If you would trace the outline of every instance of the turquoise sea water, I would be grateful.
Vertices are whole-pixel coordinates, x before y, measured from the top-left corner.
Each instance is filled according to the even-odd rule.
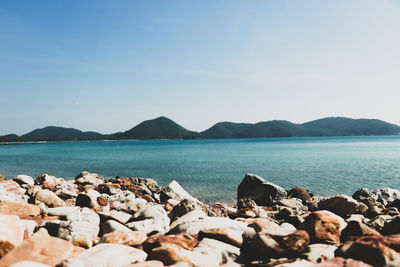
[[[0,173],[9,178],[19,174],[27,174],[35,177],[44,173],[71,179],[84,170],[98,173],[110,178],[115,176],[138,177],[148,177],[156,179],[160,185],[164,185],[175,179],[194,196],[205,202],[223,201],[236,202],[236,189],[246,172],[254,173],[287,189],[297,186],[308,188],[312,193],[320,195],[331,195],[339,193],[351,194],[360,187],[374,188],[390,187],[400,189],[400,136],[369,136],[367,137],[339,137],[293,138],[233,139],[209,140],[173,140],[127,141],[69,142],[40,143],[32,144],[16,144],[0,146]]]

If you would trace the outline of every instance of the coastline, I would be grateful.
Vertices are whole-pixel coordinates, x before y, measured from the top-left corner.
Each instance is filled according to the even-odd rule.
[[[0,229],[8,229],[6,234],[0,230],[0,266],[10,266],[20,261],[28,261],[50,265],[71,266],[276,266],[398,266],[400,262],[400,240],[400,191],[396,189],[357,190],[352,196],[340,195],[328,197],[313,196],[306,189],[298,187],[286,190],[255,175],[247,174],[237,188],[238,203],[202,203],[174,181],[163,187],[159,186],[155,180],[146,178],[122,178],[107,179],[95,173],[82,172],[73,180],[66,180],[45,174],[34,179],[26,175],[19,175],[11,179],[0,178]],[[42,252],[45,247],[58,253]]]

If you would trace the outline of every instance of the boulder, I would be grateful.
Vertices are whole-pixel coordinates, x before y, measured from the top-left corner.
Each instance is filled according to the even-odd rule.
[[[304,188],[300,187],[297,187],[290,189],[288,195],[290,196],[288,197],[300,199],[303,203],[307,203],[312,201],[311,195],[310,194],[308,190]]]
[[[237,194],[237,199],[247,198],[251,199],[255,201],[257,205],[266,206],[273,204],[273,202],[287,197],[286,191],[282,188],[272,183],[271,183],[256,175],[250,174],[246,174],[245,177],[238,187]]]
[[[1,201],[0,204],[0,214],[11,214],[21,216],[36,216],[40,215],[41,210],[38,206],[30,204],[8,201]]]
[[[73,259],[69,259],[64,262],[62,266],[69,267],[73,267],[77,266],[82,267],[102,266],[113,267],[117,267],[124,266],[131,263],[138,262],[142,262],[146,260],[147,255],[144,251],[128,246],[117,244],[111,244],[101,243],[83,252],[77,257]]]
[[[349,237],[352,236],[360,236],[375,235],[379,235],[381,234],[374,229],[360,222],[356,221],[350,221],[347,226],[341,233],[341,240],[344,241]]]
[[[199,200],[193,197],[184,189],[181,186],[177,181],[173,180],[173,181],[163,188],[162,189],[160,193],[160,197],[162,202],[166,202],[168,199],[172,198],[176,200],[181,201],[184,199],[194,200],[192,201],[200,202]]]
[[[103,243],[109,243],[125,245],[130,246],[134,246],[142,244],[147,238],[147,234],[137,231],[133,231],[117,230],[103,235],[100,242]]]
[[[313,266],[317,267],[374,267],[364,262],[352,259],[347,259],[340,257],[335,257],[337,258],[330,259],[326,261],[319,263],[316,265]]]
[[[364,204],[360,203],[351,197],[346,195],[338,195],[331,197],[320,200],[318,204],[318,208],[324,210],[328,210],[333,212],[338,215],[345,216],[349,214],[361,213],[366,212],[367,208]]]
[[[205,229],[200,231],[198,235],[198,237],[200,240],[204,238],[210,238],[221,241],[226,243],[237,247],[241,247],[243,243],[243,236],[244,232],[242,231],[229,228],[213,228],[211,229]]]
[[[175,245],[187,250],[192,250],[198,243],[198,242],[197,238],[193,236],[186,233],[182,233],[180,234],[173,235],[159,236],[152,236],[148,238],[144,241],[142,245],[145,251],[149,253],[149,252],[155,248],[160,247],[166,245]]]
[[[217,258],[219,262],[219,266],[221,264],[225,264],[231,262],[233,262],[239,257],[240,253],[240,248],[231,245],[214,239],[207,238],[203,238],[199,243],[193,250],[193,252],[197,252],[206,255],[212,256],[213,258]]]
[[[384,237],[378,236],[363,236],[346,242],[336,251],[336,255],[340,257],[346,258],[350,258],[362,261],[376,267],[383,266],[400,266],[400,254],[394,250],[385,245]]]
[[[315,262],[313,263],[318,263],[324,261],[328,259],[333,259],[335,256],[335,252],[337,248],[337,247],[333,245],[323,244],[313,244],[309,245],[304,255],[308,261]]]
[[[180,204],[175,205],[171,211],[169,215],[169,216],[172,222],[173,221],[182,216],[192,211],[196,210],[200,210],[206,212],[204,213],[208,213],[208,210],[206,206],[200,202],[192,200],[193,199],[183,199],[183,200],[178,203]]]
[[[371,198],[381,203],[386,206],[387,204],[392,202],[396,199],[400,199],[400,191],[395,189],[387,188],[380,189],[374,190],[371,191],[365,188],[362,188],[354,193],[353,196],[354,199],[361,201],[365,199]]]
[[[132,222],[127,223],[126,226],[133,230],[140,231],[150,235],[156,233],[163,234],[169,231],[170,220],[165,210],[159,205],[154,205],[156,206],[151,206],[143,209],[139,211],[131,218]]]
[[[301,229],[306,230],[310,236],[311,240],[311,243],[331,243],[335,244],[340,242],[341,224],[340,220],[333,214],[329,212],[325,211],[316,211],[313,212],[305,218],[305,222],[301,225]]]
[[[0,267],[10,266],[16,263],[23,261],[31,261],[44,264],[47,264],[51,266],[55,266],[61,263],[64,259],[68,258],[71,254],[73,249],[73,245],[65,240],[49,236],[46,232],[42,230],[36,233],[32,236],[22,242],[21,244],[11,251],[0,260]]]
[[[0,187],[2,194],[7,193],[18,195],[22,196],[24,194],[25,190],[23,190],[17,182],[10,180],[1,180],[0,183]]]
[[[35,195],[35,200],[38,201],[45,203],[47,206],[52,207],[58,207],[65,206],[65,202],[61,199],[53,192],[49,190],[39,190],[41,191],[37,191]]]
[[[7,242],[13,245],[14,247],[19,245],[23,240],[24,234],[24,227],[21,223],[18,216],[12,215],[0,215],[0,242],[1,240],[3,247],[5,242]]]
[[[86,171],[84,171],[76,176],[75,178],[75,182],[76,184],[85,185],[92,185],[97,186],[104,183],[104,179],[101,175],[94,173],[90,173]]]
[[[17,175],[13,180],[22,186],[23,185],[33,186],[34,184],[34,180],[31,176],[20,174],[21,175]]]
[[[399,215],[389,222],[385,224],[382,230],[382,233],[386,235],[400,234],[400,215]]]

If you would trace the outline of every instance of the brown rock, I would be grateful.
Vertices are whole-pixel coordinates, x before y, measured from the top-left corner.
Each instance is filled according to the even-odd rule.
[[[0,181],[1,181],[8,179],[4,176],[0,174]]]
[[[101,206],[106,206],[108,205],[108,201],[103,197],[99,196],[97,199],[97,203]]]
[[[38,206],[30,204],[16,202],[6,201],[1,201],[0,204],[0,214],[10,214],[22,216],[36,216],[40,215],[41,210]]]
[[[350,221],[347,226],[341,233],[341,240],[344,241],[350,236],[360,236],[375,235],[379,235],[381,234],[374,229],[360,222],[356,221]]]
[[[170,244],[170,245],[157,248],[149,254],[147,259],[150,260],[157,260],[163,262],[164,265],[169,266],[179,262],[184,262],[189,264],[189,266],[194,266],[189,262],[191,262],[189,258],[184,255],[181,255],[181,253],[178,253],[183,249],[179,246]]]
[[[97,191],[100,193],[104,193],[110,195],[116,190],[121,189],[121,186],[119,184],[107,183],[102,183],[104,184],[100,184],[97,188]]]
[[[143,194],[143,200],[144,198],[147,202],[151,203],[155,203],[156,202],[149,194],[145,194],[144,196]]]
[[[364,236],[356,239],[350,240],[344,244],[336,251],[336,255],[345,258],[350,258],[363,261],[374,266],[400,266],[400,254],[394,250],[389,247],[385,245],[385,241],[384,237],[380,236]]]
[[[295,232],[283,237],[278,237],[274,238],[278,241],[280,247],[284,250],[286,255],[300,255],[307,247],[310,241],[310,238],[307,232],[303,230],[296,230]]]
[[[381,243],[390,248],[398,252],[400,252],[400,234],[396,235],[386,236],[377,235],[371,236],[357,237],[355,236],[349,237],[347,241],[361,241],[370,242],[372,241],[377,243]]]
[[[385,224],[382,230],[382,233],[386,235],[400,234],[400,215],[396,217],[391,221]]]
[[[351,259],[347,259],[339,257],[336,257],[336,258],[322,262],[314,266],[317,267],[372,267],[372,266],[368,264],[361,261]]]
[[[154,248],[159,247],[163,245],[171,245],[169,244],[175,245],[188,250],[192,250],[198,243],[198,242],[197,238],[193,236],[186,233],[183,233],[174,235],[158,236],[154,236],[150,237],[142,244],[144,249],[146,252],[150,251]]]
[[[24,228],[20,221],[18,216],[12,215],[0,215],[0,241],[6,242],[10,242],[12,245],[16,246],[20,244],[23,240],[24,234]]]
[[[12,250],[3,257],[0,261],[0,267],[10,266],[15,263],[22,261],[32,261],[49,265],[54,266],[60,263],[71,255],[73,249],[73,245],[67,241],[57,238],[49,236],[45,231],[39,231],[31,237],[25,240],[17,247]]]
[[[301,229],[303,229],[307,231],[310,237],[311,243],[318,243],[322,242],[329,243],[340,243],[340,221],[336,218],[333,217],[328,213],[320,211],[313,212],[305,218],[305,222],[301,225]]]
[[[7,253],[15,248],[15,246],[11,243],[8,241],[0,241],[0,258],[3,258]]]
[[[104,234],[100,242],[105,243],[110,243],[126,245],[131,246],[139,245],[141,244],[147,239],[147,235],[145,233],[138,231],[133,231],[117,230],[110,233]]]
[[[311,202],[312,199],[310,194],[308,190],[304,188],[300,187],[294,187],[296,188],[292,188],[289,192],[289,196],[293,198],[297,198],[303,201],[303,203]]]
[[[232,245],[237,247],[241,247],[243,243],[243,232],[238,230],[236,230],[229,228],[214,228],[212,229],[205,229],[200,231],[198,235],[199,240],[203,239],[204,238],[210,238],[218,240]]]

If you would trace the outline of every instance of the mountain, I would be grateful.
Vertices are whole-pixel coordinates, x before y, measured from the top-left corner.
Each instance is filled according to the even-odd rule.
[[[292,137],[315,136],[349,136],[372,135],[396,135],[400,134],[400,126],[388,123],[381,120],[373,119],[353,119],[341,117],[332,117],[320,119],[300,124],[296,124],[288,121],[280,120],[266,121],[253,124],[247,123],[220,122],[208,129],[199,133],[188,130],[171,120],[165,117],[159,117],[155,119],[144,121],[136,126],[127,131],[106,135],[95,132],[83,132],[77,129],[51,126],[35,130],[22,136],[11,134],[0,137],[0,142],[42,141],[65,141],[88,140],[103,140],[110,139],[114,140],[145,139],[175,139],[212,138],[248,138],[271,137]]]
[[[353,119],[342,117],[330,117],[312,121],[302,124],[305,130],[309,132],[312,136],[348,136],[371,135],[395,135],[400,134],[400,126],[399,126],[375,119]]]
[[[123,140],[130,139],[175,139],[190,138],[194,138],[198,137],[198,133],[194,132],[188,130],[171,120],[165,117],[159,117],[152,120],[148,120],[143,122],[129,130],[128,131],[111,135],[111,139]]]
[[[52,126],[49,126],[44,128],[38,129],[21,136],[21,139],[25,141],[59,141],[64,140],[62,141],[85,140],[98,140],[103,139],[103,135],[99,133],[95,132],[83,132],[79,130],[72,128],[68,128]]]

